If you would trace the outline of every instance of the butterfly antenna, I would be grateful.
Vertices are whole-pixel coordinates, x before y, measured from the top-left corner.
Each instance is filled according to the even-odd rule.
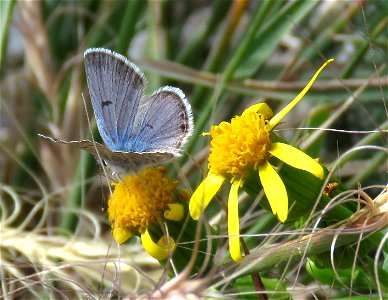
[[[97,155],[98,159],[99,162],[102,167],[102,168],[105,178],[108,178],[108,175],[102,159],[100,155],[96,146],[94,137],[93,132],[91,128],[91,123],[85,99],[83,93],[81,93],[81,94],[83,101],[84,107],[86,114],[88,125],[89,131],[91,138],[92,141],[95,148],[95,151]],[[108,183],[110,194],[112,194],[112,191],[110,186]]]

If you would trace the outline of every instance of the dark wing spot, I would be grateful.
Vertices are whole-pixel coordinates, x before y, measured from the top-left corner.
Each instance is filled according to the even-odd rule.
[[[185,112],[183,111],[182,110],[179,114],[179,115],[183,122],[184,123],[180,124],[180,130],[183,132],[187,132],[188,125],[187,122],[187,116]]]
[[[108,100],[104,101],[105,100],[101,100],[101,103],[102,107],[107,106],[111,104],[113,104],[113,102]]]

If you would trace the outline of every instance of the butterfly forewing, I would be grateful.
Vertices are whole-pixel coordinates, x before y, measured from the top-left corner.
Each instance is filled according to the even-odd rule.
[[[86,50],[84,56],[88,87],[97,123],[101,136],[105,143],[111,150],[118,151],[130,151],[126,147],[128,138],[133,130],[133,127],[139,104],[144,89],[145,81],[144,76],[140,70],[123,56],[102,48],[95,48]]]
[[[191,109],[183,93],[180,89],[171,87],[163,87],[157,91],[148,98],[141,101],[138,113],[136,117],[135,146],[140,151],[150,152],[157,151],[168,151],[178,155],[181,147],[185,143],[187,138],[191,135],[193,126],[192,115]]]

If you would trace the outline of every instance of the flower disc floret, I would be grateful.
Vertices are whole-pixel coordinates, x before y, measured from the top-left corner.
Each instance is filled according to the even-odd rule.
[[[244,178],[248,167],[254,168],[258,165],[262,164],[267,159],[269,155],[268,151],[271,147],[270,132],[268,128],[268,123],[263,114],[252,111],[248,111],[239,116],[234,117],[230,122],[222,122],[218,125],[211,128],[210,134],[212,138],[211,145],[211,152],[209,156],[209,168],[212,173],[224,176],[230,176],[233,178]]]
[[[115,228],[121,228],[133,233],[137,231],[143,233],[152,224],[157,223],[157,219],[163,216],[164,212],[169,209],[168,205],[174,201],[174,194],[176,189],[177,181],[164,176],[164,170],[160,168],[158,169],[147,169],[137,175],[131,175],[124,177],[123,182],[114,184],[114,191],[108,202],[108,211],[109,221],[113,223]]]

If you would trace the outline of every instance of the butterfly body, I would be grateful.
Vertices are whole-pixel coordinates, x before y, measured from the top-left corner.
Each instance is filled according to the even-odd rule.
[[[106,146],[95,142],[85,140],[79,141],[64,141],[41,135],[39,135],[53,142],[62,143],[78,147],[91,153],[100,161],[108,165],[115,173],[123,174],[137,171],[145,166],[164,162],[180,155],[180,151],[193,131],[193,123],[191,107],[181,89],[166,86],[159,89],[147,98],[143,96],[146,83],[145,77],[136,65],[127,60],[124,56],[102,48],[93,48],[85,51],[84,55],[86,74],[90,97],[99,131]]]

